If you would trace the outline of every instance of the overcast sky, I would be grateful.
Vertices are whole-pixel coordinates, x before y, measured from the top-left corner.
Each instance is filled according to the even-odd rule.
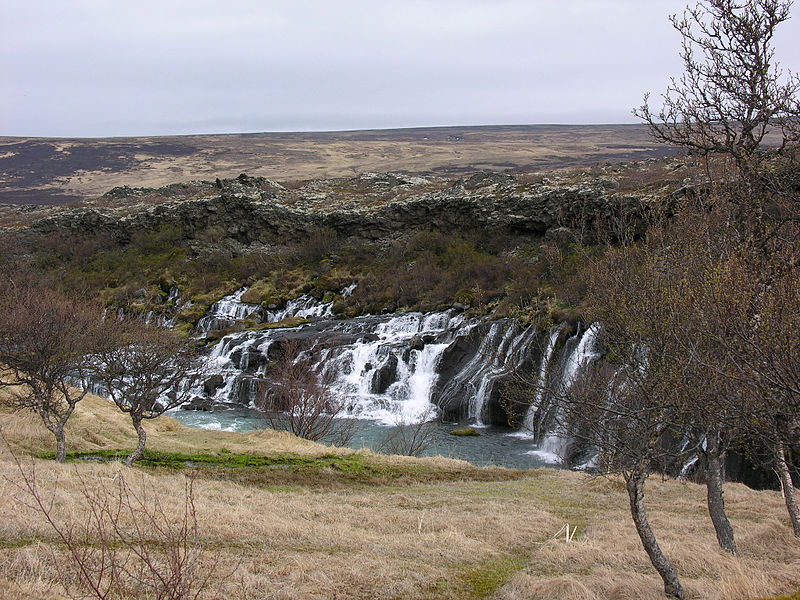
[[[680,74],[679,35],[669,26],[668,15],[682,10],[686,1],[665,0],[0,0],[0,135],[92,136],[355,129],[445,125],[547,123],[635,123],[630,113],[646,91],[663,92],[670,74]],[[784,66],[800,72],[800,16],[783,25],[777,42],[779,59]]]

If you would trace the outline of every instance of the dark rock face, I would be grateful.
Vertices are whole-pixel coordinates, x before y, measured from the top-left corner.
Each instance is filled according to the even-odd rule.
[[[398,360],[396,355],[390,354],[386,362],[376,369],[375,368],[371,383],[371,390],[373,393],[382,394],[386,392],[390,385],[397,380],[397,374]]]
[[[186,410],[213,411],[214,406],[215,402],[212,398],[194,397],[187,403],[181,405],[181,409]]]
[[[206,394],[210,396],[214,394],[218,388],[224,384],[224,378],[219,374],[215,374],[210,377],[204,382],[203,387]]]
[[[464,402],[464,398],[468,398],[474,392],[466,381],[461,381],[456,378],[475,357],[481,346],[482,339],[488,331],[488,324],[481,324],[471,331],[469,335],[458,337],[441,355],[437,369],[439,377],[433,392],[431,401],[439,407],[442,412],[442,417],[445,421],[460,422],[467,419],[469,406]]]
[[[135,232],[155,230],[164,225],[180,225],[187,239],[195,239],[209,232],[224,232],[230,244],[282,244],[304,240],[314,232],[329,229],[345,237],[370,241],[392,238],[399,231],[431,229],[446,233],[455,231],[488,230],[500,233],[541,235],[555,226],[580,227],[589,232],[596,221],[624,219],[635,224],[642,220],[644,210],[640,197],[619,195],[599,180],[581,185],[552,185],[540,184],[518,191],[514,186],[514,177],[502,174],[478,174],[468,179],[463,185],[432,192],[421,191],[406,198],[368,206],[328,207],[323,193],[311,196],[307,200],[291,198],[283,187],[266,179],[241,176],[233,180],[223,180],[220,187],[209,183],[206,189],[218,191],[216,195],[192,200],[174,201],[142,209],[128,216],[120,216],[111,209],[97,209],[66,211],[38,221],[30,229],[34,232],[106,233],[120,241],[128,241]],[[374,192],[379,188],[403,185],[396,175],[376,175],[364,183]],[[114,195],[135,194],[135,190],[115,189]]]

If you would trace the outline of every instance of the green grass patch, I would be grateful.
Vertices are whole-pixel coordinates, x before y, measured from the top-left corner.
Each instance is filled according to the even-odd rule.
[[[325,467],[350,472],[361,469],[365,463],[362,456],[355,454],[343,456],[329,455],[310,457],[295,455],[272,455],[236,454],[226,450],[211,454],[187,454],[145,450],[137,465],[158,468],[179,469],[187,467],[264,468],[276,467],[299,468],[321,468]],[[89,460],[112,461],[122,461],[130,454],[126,450],[96,450],[85,452],[69,452],[66,458],[71,461]],[[54,453],[46,453],[42,458],[54,458]]]
[[[377,485],[386,486],[449,481],[491,481],[520,479],[527,472],[498,468],[481,468],[468,465],[444,468],[434,463],[409,461],[394,461],[378,455],[355,452],[341,455],[331,454],[308,456],[289,454],[260,455],[225,452],[188,454],[157,451],[147,449],[137,463],[137,467],[174,470],[195,469],[200,477],[233,481],[245,485],[253,485],[264,488],[301,487],[327,487],[361,485]],[[66,454],[69,462],[89,461],[123,461],[131,451],[116,449],[73,452]],[[40,453],[39,458],[54,459],[55,453]]]
[[[459,568],[455,576],[451,579],[439,582],[436,587],[437,595],[444,597],[455,597],[473,599],[490,598],[518,572],[526,567],[526,561],[520,556],[503,556],[495,558],[491,558],[469,566],[465,569]]]
[[[526,566],[526,562],[518,557],[504,557],[491,560],[471,569],[464,574],[464,580],[473,597],[484,598],[493,596],[495,592],[512,578],[514,574]]]

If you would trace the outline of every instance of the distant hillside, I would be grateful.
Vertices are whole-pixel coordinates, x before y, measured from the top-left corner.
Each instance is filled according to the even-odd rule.
[[[523,125],[515,126],[457,127],[311,133],[272,133],[88,139],[0,137],[0,204],[54,204],[94,198],[117,186],[158,188],[176,182],[234,177],[243,172],[283,182],[354,175],[365,172],[388,171],[449,176],[479,171],[529,172],[663,156],[674,151],[651,140],[644,125]]]

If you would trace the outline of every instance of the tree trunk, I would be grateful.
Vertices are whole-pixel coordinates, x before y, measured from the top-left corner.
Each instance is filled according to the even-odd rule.
[[[142,420],[132,417],[133,424],[138,434],[138,444],[133,453],[126,458],[125,463],[126,467],[131,467],[135,461],[141,457],[145,448],[146,440],[146,433],[142,424]]]
[[[57,426],[53,429],[53,433],[56,439],[56,461],[62,464],[66,462],[66,442],[63,424]]]
[[[725,511],[723,493],[724,495],[724,475],[723,471],[724,457],[720,449],[719,431],[710,431],[706,438],[706,450],[702,454],[705,463],[708,510],[713,524],[720,547],[734,555],[738,553],[732,526]]]
[[[779,478],[786,505],[790,516],[795,537],[800,537],[800,510],[798,506],[795,494],[795,490],[786,460],[785,449],[783,442],[778,442],[775,447],[775,471]]]
[[[631,512],[639,537],[652,563],[664,582],[664,590],[666,594],[679,600],[684,600],[684,592],[675,569],[669,560],[662,552],[648,521],[644,505],[644,490],[645,472],[640,467],[629,474],[625,474],[626,486],[628,492]]]

